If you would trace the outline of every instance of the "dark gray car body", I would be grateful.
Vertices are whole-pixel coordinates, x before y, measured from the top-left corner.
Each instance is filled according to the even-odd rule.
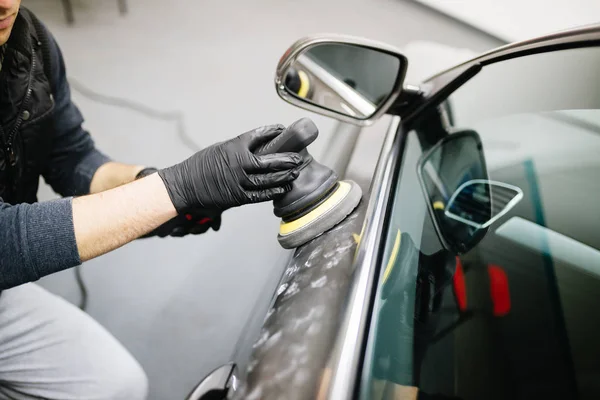
[[[364,197],[357,210],[335,228],[296,250],[284,270],[275,295],[266,297],[252,317],[234,360],[238,367],[227,377],[231,398],[269,399],[352,398],[356,393],[361,366],[364,356],[368,326],[382,251],[382,240],[390,207],[389,200],[405,146],[405,126],[418,117],[433,110],[455,90],[479,72],[484,66],[522,56],[565,49],[600,45],[600,25],[594,25],[505,46],[438,74],[421,84],[421,95],[392,110],[399,116],[392,119],[385,135],[371,139],[382,145],[377,168],[367,165],[359,176],[353,175],[352,168],[347,169],[348,164],[360,162],[360,150],[355,145],[361,130],[340,123],[339,129],[349,131],[334,135],[332,146],[347,148],[347,157],[335,160],[326,160],[346,179],[356,179],[363,189]],[[365,173],[374,177],[371,181],[364,180]]]

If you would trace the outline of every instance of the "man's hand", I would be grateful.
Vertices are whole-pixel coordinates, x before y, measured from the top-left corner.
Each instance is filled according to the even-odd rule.
[[[154,230],[141,237],[146,238],[157,236],[163,238],[168,236],[177,237],[182,237],[191,234],[197,235],[205,233],[211,228],[215,231],[220,230],[221,220],[221,212],[216,210],[194,209],[178,216],[168,221]],[[152,167],[146,167],[138,172],[136,176],[136,180],[150,175],[159,171]]]
[[[258,156],[253,153],[255,149],[273,139],[285,129],[283,125],[272,125],[255,129],[230,140],[212,146],[200,151],[180,164],[159,171],[168,193],[178,213],[183,213],[187,210],[200,208],[222,210],[250,203],[269,201],[289,190],[288,186],[299,174],[298,168],[302,160],[297,153],[280,153]]]
[[[141,238],[146,238],[156,236],[164,238],[168,236],[175,237],[182,237],[191,234],[196,235],[205,233],[211,228],[215,231],[220,230],[221,220],[221,212],[217,211],[198,209],[179,215],[160,226]]]
[[[281,125],[273,125],[250,131],[231,140],[214,145],[197,153],[184,162],[134,181],[99,193],[75,198],[73,202],[73,223],[78,251],[82,262],[115,249],[150,232],[181,214],[185,215],[186,211],[199,209],[220,211],[243,204],[270,200],[290,189],[286,186],[298,176],[301,157],[295,153],[277,153],[259,157],[253,153],[256,148],[280,134],[285,128]]]

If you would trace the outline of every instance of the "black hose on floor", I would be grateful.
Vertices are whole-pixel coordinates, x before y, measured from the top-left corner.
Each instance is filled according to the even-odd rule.
[[[68,80],[72,89],[84,97],[92,101],[103,104],[132,111],[153,119],[175,122],[177,133],[183,144],[188,148],[195,153],[201,149],[187,133],[185,129],[183,112],[179,111],[165,111],[152,108],[142,103],[131,100],[103,94],[97,92],[89,88],[73,77],[69,77]]]
[[[75,274],[75,278],[79,288],[81,297],[80,299],[79,308],[85,312],[87,308],[88,296],[88,291],[85,283],[82,276],[82,266],[78,266],[74,268]]]
[[[103,94],[97,92],[91,89],[73,77],[69,77],[68,80],[72,89],[83,97],[95,102],[127,110],[138,113],[150,118],[155,119],[174,122],[176,125],[177,134],[182,142],[191,152],[195,153],[201,149],[188,134],[185,129],[184,118],[182,111],[166,111],[154,109],[142,103],[131,100]],[[88,290],[82,275],[81,265],[75,268],[75,277],[80,293],[80,298],[79,308],[86,312],[88,300]]]

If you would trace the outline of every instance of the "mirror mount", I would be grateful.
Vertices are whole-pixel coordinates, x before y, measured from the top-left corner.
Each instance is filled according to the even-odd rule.
[[[408,114],[408,112],[425,101],[425,93],[420,87],[412,85],[405,85],[397,98],[387,111],[386,113],[393,115],[404,116]]]
[[[278,95],[284,100],[301,108],[360,126],[368,126],[388,111],[401,94],[408,61],[398,50],[386,44],[346,35],[326,34],[302,38],[293,44],[280,59],[276,70],[275,85]],[[346,79],[344,75],[336,74],[337,70],[324,68],[325,64],[319,64],[309,52],[320,46],[323,50],[321,54],[330,55],[333,50],[353,48],[355,53],[365,57],[353,63],[341,63],[346,67],[359,67],[381,66],[380,62],[374,62],[369,65],[364,65],[365,59],[375,56],[389,60],[396,68],[392,70],[395,75],[388,74],[389,79],[383,86],[387,92],[382,96],[382,91],[368,94],[378,94],[375,101],[360,90],[361,82],[357,83],[354,79]],[[319,99],[313,100],[314,94],[302,87],[302,81],[307,79],[308,75],[326,89],[325,97],[334,98],[334,103],[337,102],[337,107],[333,107]],[[362,74],[369,79],[379,78],[375,70],[372,74]],[[297,76],[290,77],[291,70]]]

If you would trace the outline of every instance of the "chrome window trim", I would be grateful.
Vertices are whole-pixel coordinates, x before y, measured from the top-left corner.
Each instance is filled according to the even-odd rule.
[[[389,197],[393,185],[394,173],[403,149],[399,142],[401,138],[399,117],[394,117],[391,122],[382,148],[370,190],[370,194],[365,217],[353,264],[354,275],[349,292],[340,326],[335,340],[333,350],[328,362],[328,369],[332,373],[326,389],[327,398],[333,400],[352,398],[357,382],[357,375],[359,371],[363,350],[364,339],[367,334],[366,324],[370,313],[370,301],[381,248],[380,244],[384,234],[385,217],[389,210]]]
[[[424,82],[430,82],[440,78],[448,74],[454,75],[457,71],[463,70],[475,64],[487,65],[513,58],[530,55],[538,53],[580,47],[592,47],[599,44],[600,40],[600,24],[593,24],[561,31],[527,40],[511,43],[486,52],[474,58],[437,73],[434,75],[424,80]]]

